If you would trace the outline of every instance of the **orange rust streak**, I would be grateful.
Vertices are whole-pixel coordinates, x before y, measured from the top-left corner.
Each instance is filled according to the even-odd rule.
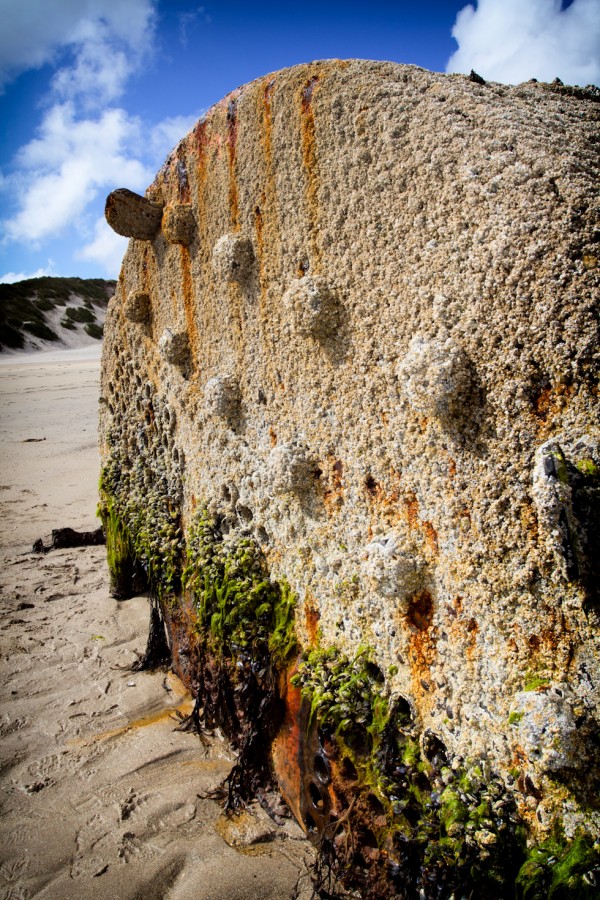
[[[313,97],[318,87],[319,76],[313,76],[306,84],[301,92],[301,134],[303,163],[306,175],[306,203],[309,222],[311,246],[314,264],[313,268],[318,271],[320,266],[321,256],[318,241],[318,164],[317,159],[314,112],[312,106]]]
[[[259,302],[261,337],[266,351],[276,355],[278,348],[274,341],[274,331],[272,327],[272,312],[268,307],[270,276],[270,270],[278,268],[277,261],[281,248],[276,184],[273,157],[273,123],[272,100],[275,84],[274,77],[264,80],[256,95],[256,120],[262,119],[262,129],[260,135],[263,159],[263,164],[257,173],[257,186],[263,178],[263,188],[260,197],[260,208],[256,206],[255,217],[255,225],[257,240],[258,279],[260,291]],[[272,368],[268,367],[272,390],[277,390],[277,385]],[[269,248],[269,254],[264,252],[265,247]]]
[[[329,465],[325,469],[323,481],[323,501],[328,513],[332,515],[339,512],[343,502],[344,485],[343,482],[343,464],[341,460],[337,460],[333,454],[330,454],[328,458]]]
[[[414,493],[410,492],[403,498],[408,524],[410,529],[417,530],[422,533],[429,548],[434,553],[438,553],[438,537],[437,532],[432,523],[426,520],[421,520],[419,514],[419,505]]]
[[[160,710],[132,721],[116,729],[106,731],[81,741],[73,742],[78,746],[89,746],[97,742],[109,740],[119,737],[131,731],[135,731],[150,726],[167,719],[175,717],[180,720],[190,715],[193,709],[194,704],[191,696],[187,695],[185,699],[176,706]]]
[[[315,646],[318,640],[318,633],[320,618],[320,614],[313,597],[307,593],[304,610],[305,620],[305,626],[310,645]]]
[[[264,246],[263,228],[264,226],[261,208],[257,206],[255,209],[255,228],[257,240],[257,245],[260,268],[261,293],[265,290],[263,284],[264,280],[262,270],[262,265]]]
[[[408,493],[403,499],[406,510],[407,518],[410,529],[417,529],[419,524],[419,506],[416,497],[413,493]]]
[[[300,718],[300,710],[302,703],[301,689],[292,686],[290,679],[298,671],[295,664],[287,673],[286,685],[284,698],[285,706],[285,718],[279,733],[273,743],[272,752],[273,767],[277,775],[278,786],[297,821],[304,827],[300,806],[301,770],[299,758],[305,739],[305,735],[301,733]]]
[[[186,146],[182,143],[177,150],[177,161],[176,165],[177,169],[177,180],[179,201],[186,204],[190,202],[190,190],[185,159],[185,154]]]
[[[235,174],[236,150],[238,128],[237,111],[237,101],[234,99],[229,102],[227,113],[227,137],[229,164],[229,202],[232,228],[235,232],[240,229],[239,220],[239,203],[237,185]]]
[[[426,541],[431,551],[437,554],[438,550],[438,537],[437,532],[433,526],[429,521],[424,521],[422,526]]]
[[[263,96],[263,111],[264,141],[265,155],[269,172],[272,172],[272,121],[271,98],[274,86],[274,80],[269,80],[265,86]]]
[[[548,388],[542,389],[533,400],[533,412],[539,432],[540,438],[550,433],[554,425],[554,421],[562,412],[575,391],[575,385],[560,382]]]
[[[434,660],[436,652],[436,635],[433,626],[433,599],[428,591],[424,590],[412,596],[406,615],[407,623],[410,627],[409,652],[409,659],[414,693],[424,701],[431,691],[432,687],[430,675],[430,668]]]

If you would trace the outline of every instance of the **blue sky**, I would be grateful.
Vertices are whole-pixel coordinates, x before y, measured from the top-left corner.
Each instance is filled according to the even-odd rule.
[[[0,164],[0,282],[43,274],[116,277],[126,241],[113,234],[103,220],[104,199],[111,190],[121,186],[142,192],[167,154],[204,111],[235,87],[274,70],[315,59],[360,57],[414,64],[437,71],[477,72],[489,79],[513,84],[532,78],[578,84],[600,83],[600,0],[474,0],[470,6],[462,0],[339,2],[242,2],[205,0],[203,5],[187,0],[0,0],[0,113],[3,125]]]

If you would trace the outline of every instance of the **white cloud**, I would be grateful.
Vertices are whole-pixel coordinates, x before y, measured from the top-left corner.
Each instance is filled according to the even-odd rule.
[[[46,267],[42,267],[31,273],[19,272],[20,273],[8,272],[0,276],[0,283],[13,283],[28,279],[54,275],[56,274],[53,260],[49,259]]]
[[[45,117],[40,130],[40,136],[21,149],[18,158],[20,174],[14,178],[21,186],[19,209],[15,216],[4,223],[7,238],[18,241],[37,241],[57,234],[75,221],[101,190],[124,184],[133,189],[143,188],[152,178],[153,171],[135,158],[132,149],[139,141],[140,129],[137,120],[129,118],[123,109],[108,109],[98,118],[77,120],[71,102],[54,106]]]
[[[150,47],[155,19],[155,0],[53,0],[51,5],[45,0],[0,0],[0,90],[21,72],[57,61],[60,50],[68,47],[75,57],[71,65],[63,65],[55,77],[54,86],[62,97],[84,94],[105,102],[118,96],[128,75],[139,62],[143,53]]]
[[[575,0],[565,9],[560,0],[479,0],[476,9],[471,5],[465,6],[458,14],[452,33],[460,47],[448,60],[446,71],[468,73],[472,68],[486,79],[506,83],[519,83],[534,78],[548,82],[558,77],[567,84],[600,84],[600,0]]]
[[[193,126],[204,111],[201,111],[188,116],[176,116],[163,119],[152,128],[150,136],[150,147],[153,159],[159,164],[166,158],[167,154],[172,150]]]
[[[119,236],[109,227],[104,218],[97,220],[95,226],[95,235],[94,240],[85,246],[76,254],[77,258],[99,263],[103,268],[108,277],[117,278],[119,273],[123,257],[128,244],[127,238]]]
[[[118,269],[125,243],[102,225],[92,226],[92,216],[97,217],[99,199],[117,186],[143,191],[166,155],[196,121],[197,115],[169,117],[155,124],[144,123],[121,108],[108,105],[122,93],[130,76],[152,50],[158,0],[53,0],[50,10],[48,0],[0,0],[0,88],[23,70],[51,62],[55,67],[46,101],[52,105],[47,108],[35,137],[19,150],[8,173],[0,174],[0,188],[12,202],[15,212],[3,220],[4,242],[20,242],[38,248],[44,240],[76,233],[79,241],[79,258],[97,261],[112,274]],[[193,12],[190,23],[205,12],[201,6]]]

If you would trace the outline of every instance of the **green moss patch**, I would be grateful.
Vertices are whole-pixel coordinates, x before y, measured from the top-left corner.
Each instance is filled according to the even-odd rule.
[[[227,541],[221,533],[218,523],[203,512],[187,534],[186,565],[183,578],[184,587],[192,592],[197,609],[199,628],[203,630],[215,653],[235,658],[241,652],[251,652],[258,657],[268,654],[274,666],[280,669],[298,652],[294,628],[294,614],[296,599],[285,579],[280,583],[271,581],[264,557],[255,542],[247,537]]]
[[[530,849],[527,858],[518,875],[517,884],[519,891],[518,897],[524,900],[546,900],[550,898],[557,900],[592,900],[600,895],[600,843],[595,841],[588,835],[579,835],[569,842],[559,834]]]
[[[159,483],[150,486],[142,493],[144,474],[142,465],[132,471],[126,469],[114,455],[102,471],[100,482],[100,501],[98,511],[103,523],[107,539],[108,563],[113,583],[118,584],[120,597],[131,595],[132,587],[125,584],[129,571],[133,574],[135,562],[142,567],[152,590],[162,600],[172,598],[180,587],[182,536],[180,524],[180,501],[178,495],[172,496]]]

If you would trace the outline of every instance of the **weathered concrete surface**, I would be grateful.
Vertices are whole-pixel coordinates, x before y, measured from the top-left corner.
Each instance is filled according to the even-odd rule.
[[[250,534],[264,552],[273,578],[286,578],[297,595],[296,630],[302,646],[337,647],[350,658],[367,644],[391,698],[407,700],[421,736],[435,735],[451,762],[484,758],[501,777],[531,835],[541,840],[558,821],[569,838],[581,827],[597,836],[599,700],[598,480],[600,420],[597,395],[598,353],[598,106],[592,95],[532,83],[510,88],[388,63],[325,61],[275,73],[233,92],[201,119],[168,158],[146,196],[164,207],[163,229],[150,240],[131,240],[107,322],[103,361],[101,447],[105,463],[115,459],[139,492],[169,489],[185,535],[200,506],[219,519],[229,539]]]

